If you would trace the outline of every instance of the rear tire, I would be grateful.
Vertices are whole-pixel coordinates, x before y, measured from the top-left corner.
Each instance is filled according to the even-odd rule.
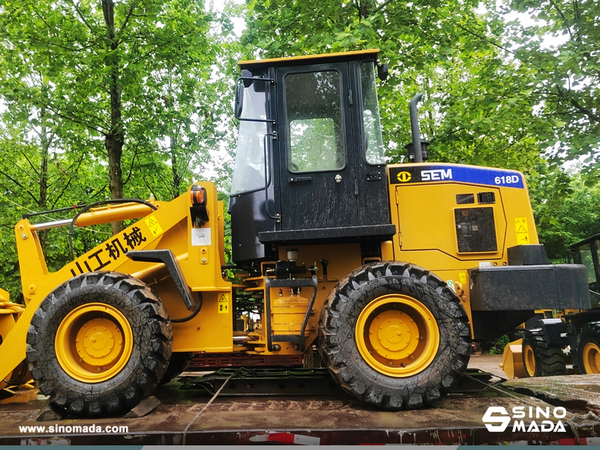
[[[54,406],[66,412],[82,416],[114,415],[129,410],[152,392],[164,375],[171,355],[172,333],[171,323],[162,303],[149,287],[139,280],[122,273],[103,272],[84,274],[73,278],[58,287],[43,301],[32,319],[27,338],[27,357],[33,377],[39,383],[40,391],[50,396]]]
[[[458,298],[439,277],[419,267],[399,262],[379,262],[358,268],[342,279],[331,292],[321,314],[319,327],[320,353],[331,374],[341,387],[363,402],[381,408],[390,410],[415,409],[436,401],[456,383],[466,368],[469,360],[471,335],[467,316]]]
[[[589,374],[596,374],[600,373],[600,322],[591,322],[585,324],[579,338],[578,351],[579,367],[582,373]]]
[[[536,339],[530,334],[526,332],[522,342],[522,352],[523,362],[525,373],[527,377],[541,377],[541,364],[539,360],[539,352]]]
[[[565,355],[561,348],[552,347],[546,342],[543,329],[538,329],[526,330],[523,338],[522,349],[523,363],[527,377],[556,376],[566,374],[566,368]]]

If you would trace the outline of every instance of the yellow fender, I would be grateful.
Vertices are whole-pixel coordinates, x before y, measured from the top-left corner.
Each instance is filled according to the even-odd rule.
[[[164,264],[153,262],[138,262],[131,259],[126,254],[128,250],[139,250],[170,249],[181,266],[186,282],[193,292],[202,292],[207,304],[212,304],[210,324],[202,327],[204,332],[202,344],[198,340],[198,332],[201,328],[190,323],[177,327],[172,350],[189,352],[201,348],[212,352],[233,351],[231,311],[228,306],[224,314],[217,311],[217,294],[229,304],[231,297],[231,283],[222,279],[220,267],[224,265],[222,204],[218,201],[216,188],[212,182],[197,184],[204,188],[211,217],[202,227],[194,227],[190,213],[192,188],[171,202],[151,201],[156,209],[135,203],[127,203],[96,208],[79,216],[76,222],[77,227],[142,217],[119,234],[110,238],[55,272],[49,272],[37,234],[39,230],[69,225],[70,221],[58,221],[41,224],[31,224],[27,218],[16,223],[15,232],[25,307],[8,302],[8,293],[0,290],[0,333],[2,337],[0,344],[0,381],[9,378],[26,357],[28,331],[35,312],[49,293],[68,280],[83,273],[103,271],[122,272],[144,281],[151,279],[164,268]],[[186,310],[180,299],[179,293],[169,291],[168,285],[158,293],[168,309],[177,317],[187,314]],[[68,349],[64,348],[58,356],[69,361]],[[67,326],[64,330],[68,342],[71,331]],[[154,288],[161,289],[160,283]]]
[[[5,290],[0,288],[0,342],[4,341],[9,333],[13,328],[18,318],[24,309],[22,306],[15,303],[10,303],[10,294]],[[11,366],[11,371],[0,379],[0,389],[6,387],[7,383],[2,380],[9,379],[11,376],[12,368],[16,366]]]
[[[522,351],[522,339],[518,339],[506,345],[503,354],[503,360],[499,367],[505,372],[507,378],[511,379],[516,378],[525,378],[527,375],[523,362]]]

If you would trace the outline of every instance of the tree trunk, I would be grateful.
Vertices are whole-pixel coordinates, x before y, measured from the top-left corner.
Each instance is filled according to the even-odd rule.
[[[40,131],[40,151],[41,159],[39,171],[39,187],[38,208],[45,211],[48,207],[48,169],[49,149],[51,142],[48,133],[48,129],[46,125],[46,108],[42,107],[40,111],[40,122],[41,126]],[[47,249],[45,248],[48,234],[48,230],[40,230],[38,233],[38,237],[41,246],[44,251]]]
[[[172,199],[177,198],[180,194],[180,190],[181,186],[182,176],[178,169],[177,164],[178,159],[176,145],[177,147],[177,139],[174,137],[170,137],[170,147],[172,170],[172,182],[171,193]]]
[[[119,81],[119,60],[116,54],[118,43],[116,38],[114,20],[114,5],[113,0],[102,0],[102,5],[107,31],[109,54],[106,59],[106,65],[110,72],[109,81],[110,105],[110,130],[105,137],[105,147],[108,153],[109,173],[109,187],[111,199],[118,199],[123,198],[123,182],[121,162],[125,136],[122,120],[122,110],[121,87]],[[123,228],[122,222],[111,223],[113,234],[119,233]]]

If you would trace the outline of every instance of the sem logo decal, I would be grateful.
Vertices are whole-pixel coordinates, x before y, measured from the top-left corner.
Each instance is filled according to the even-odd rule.
[[[448,179],[452,179],[452,169],[434,169],[432,170],[425,170],[421,171],[422,181],[439,181]]]
[[[478,185],[523,189],[525,188],[522,174],[513,171],[491,168],[459,165],[429,164],[420,165],[406,164],[393,166],[390,169],[390,182],[393,184],[404,184],[440,182],[463,182]]]
[[[406,171],[402,171],[397,174],[397,177],[398,181],[403,182],[408,182],[410,181],[412,177],[410,173]]]

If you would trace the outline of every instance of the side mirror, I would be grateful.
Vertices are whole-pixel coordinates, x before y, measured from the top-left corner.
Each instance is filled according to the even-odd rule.
[[[243,81],[244,87],[248,88],[249,87],[253,84],[253,78],[252,80],[253,74],[249,70],[245,69],[243,69],[241,74],[241,78]]]
[[[389,74],[389,63],[385,63],[381,64],[381,63],[377,65],[377,68],[378,78],[383,81],[386,80]]]
[[[236,119],[240,119],[242,112],[243,108],[244,88],[244,84],[239,82],[236,85],[235,97],[234,106],[234,115]]]
[[[241,73],[241,77],[237,80],[236,87],[234,109],[234,115],[236,119],[240,119],[242,114],[243,106],[244,88],[248,88],[254,84],[254,81],[252,72],[244,68]]]
[[[261,76],[254,76],[249,70],[243,69],[240,77],[236,81],[234,107],[234,117],[239,120],[248,121],[274,123],[274,119],[267,119],[251,117],[247,117],[241,118],[244,105],[244,98],[245,94],[249,94],[248,102],[257,102],[259,101],[266,102],[266,95],[254,95],[258,93],[264,93],[268,84],[274,84],[274,80],[270,78],[264,78]],[[252,91],[245,92],[251,87],[252,87]],[[262,100],[258,100],[260,96]]]

